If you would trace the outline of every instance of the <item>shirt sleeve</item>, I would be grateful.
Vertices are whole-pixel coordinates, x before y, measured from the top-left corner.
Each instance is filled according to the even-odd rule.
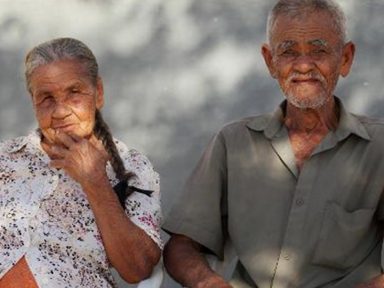
[[[126,212],[132,222],[148,234],[161,249],[164,247],[160,237],[160,229],[162,214],[161,216],[160,195],[160,185],[159,174],[154,169],[147,157],[140,153],[134,150],[130,150],[127,155],[123,157],[127,171],[134,172],[135,176],[130,179],[128,185],[131,185],[141,189],[152,191],[152,195],[148,196],[144,194],[135,192],[128,196],[125,203]]]
[[[226,229],[225,218],[226,220],[226,180],[227,176],[226,161],[226,152],[224,138],[219,132],[210,142],[191,175],[187,181],[183,191],[173,206],[163,226],[164,230],[171,233],[181,234],[187,236],[207,248],[221,259],[223,255],[224,237]]]

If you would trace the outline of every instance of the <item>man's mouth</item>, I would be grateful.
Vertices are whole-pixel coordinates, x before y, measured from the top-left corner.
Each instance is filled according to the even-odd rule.
[[[292,83],[299,84],[303,83],[304,84],[316,84],[320,82],[318,79],[312,78],[295,78],[291,80]]]

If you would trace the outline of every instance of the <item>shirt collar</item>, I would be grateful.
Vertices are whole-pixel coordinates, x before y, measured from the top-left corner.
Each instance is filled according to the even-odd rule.
[[[286,101],[283,101],[273,113],[268,114],[257,117],[254,118],[247,123],[247,127],[251,129],[252,130],[259,131],[263,131],[266,138],[271,139],[274,137],[281,128],[283,124],[284,113],[286,104]]]
[[[340,113],[340,117],[338,126],[335,132],[335,135],[338,141],[341,141],[348,137],[351,133],[366,140],[370,140],[370,137],[364,125],[357,116],[347,111],[339,98],[335,97],[336,103],[338,105]],[[285,99],[279,106],[272,114],[268,114],[254,118],[247,123],[247,127],[252,130],[259,131],[263,131],[266,138],[271,139],[278,136],[281,129],[283,125],[283,120],[285,113],[286,103],[287,103]]]
[[[353,134],[362,138],[369,141],[371,139],[364,125],[357,116],[347,111],[342,103],[340,99],[336,98],[336,100],[339,106],[340,116],[339,124],[337,129],[336,130],[335,134],[339,141],[343,140],[351,134]]]
[[[4,149],[10,154],[19,152],[21,150],[26,147],[29,147],[30,149],[37,150],[45,154],[45,153],[41,147],[40,143],[41,139],[41,134],[38,128],[27,135],[28,136],[18,137],[14,139],[13,139],[8,143],[6,148]]]

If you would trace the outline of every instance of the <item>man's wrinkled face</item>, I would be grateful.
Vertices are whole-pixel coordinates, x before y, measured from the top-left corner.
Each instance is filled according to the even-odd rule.
[[[31,76],[29,85],[36,117],[43,136],[48,142],[57,143],[56,133],[60,132],[81,137],[91,137],[95,123],[95,115],[96,109],[100,109],[103,104],[103,92],[101,80],[95,85],[88,76],[83,65],[73,60],[63,60],[54,62],[39,67],[34,70]]]
[[[344,45],[340,36],[334,26],[331,16],[325,12],[305,13],[301,17],[293,18],[283,15],[278,16],[275,23],[271,29],[271,37],[269,45],[264,45],[262,52],[272,76],[278,80],[279,84],[289,103],[299,108],[305,109],[310,108],[316,109],[324,105],[332,96],[338,80],[339,75],[345,76],[348,74],[353,58],[353,48],[349,47],[352,43]],[[352,56],[350,55],[344,55],[352,50]]]

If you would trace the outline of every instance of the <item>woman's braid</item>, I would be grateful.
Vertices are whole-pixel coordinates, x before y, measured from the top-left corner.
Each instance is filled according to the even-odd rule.
[[[126,181],[135,174],[131,172],[127,173],[124,165],[123,161],[120,156],[108,126],[104,120],[99,110],[96,110],[95,121],[94,133],[97,138],[101,141],[105,149],[111,158],[110,163],[116,175],[116,178],[121,181]]]

